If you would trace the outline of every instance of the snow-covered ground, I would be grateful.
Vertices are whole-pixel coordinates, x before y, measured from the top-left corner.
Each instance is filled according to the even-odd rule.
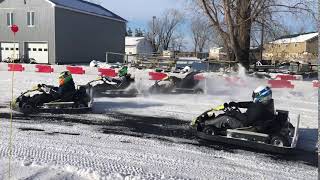
[[[202,95],[144,95],[133,98],[96,98],[93,112],[88,114],[58,115],[42,114],[25,117],[21,114],[14,112],[12,124],[10,120],[10,111],[7,104],[11,99],[11,83],[12,73],[6,72],[0,72],[0,171],[0,179],[13,179],[317,179],[318,175],[317,165],[318,113],[318,89],[312,87],[311,82],[295,81],[295,89],[273,89],[276,109],[290,110],[290,118],[294,125],[297,117],[301,114],[300,135],[298,146],[300,154],[293,156],[274,155],[218,144],[204,144],[199,142],[188,129],[188,123],[196,116],[210,108],[229,101],[241,101],[250,100],[252,91],[257,85],[266,84],[266,80],[250,78],[243,76],[243,82],[237,86],[231,86],[215,73],[207,76],[211,78],[204,85],[208,87],[208,94]],[[14,73],[14,96],[39,83],[53,84],[57,85],[56,74],[20,73]],[[132,72],[136,78],[136,87],[142,91],[151,86],[153,82],[148,80],[147,72],[137,70]],[[90,75],[74,75],[75,82],[80,85],[96,78]]]

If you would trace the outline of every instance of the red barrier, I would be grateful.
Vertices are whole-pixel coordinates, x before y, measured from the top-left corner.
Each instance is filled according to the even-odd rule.
[[[291,80],[297,80],[297,78],[293,75],[278,75],[277,74],[276,79],[280,78],[278,79],[283,80],[288,80],[286,81]]]
[[[161,80],[168,76],[167,74],[156,72],[149,72],[150,80]]]
[[[103,76],[113,77],[117,76],[117,74],[114,69],[99,68],[98,71],[99,72],[101,73],[98,75]]]
[[[202,75],[204,74],[198,74],[194,76],[194,80],[196,80],[200,81],[205,79],[206,78]]]
[[[238,77],[225,77],[225,80],[230,83],[235,83],[239,81],[240,80],[242,80]]]
[[[20,64],[8,64],[8,71],[20,71],[21,72],[25,70],[25,68]]]
[[[45,73],[52,73],[54,71],[52,67],[48,65],[36,65],[35,67],[37,68],[36,72]]]
[[[320,88],[320,81],[313,81],[313,87],[318,88]]]
[[[292,82],[285,80],[269,80],[268,83],[269,84],[271,85],[271,88],[294,88],[294,85],[290,83]]]
[[[67,66],[66,70],[67,68],[68,72],[69,70],[71,74],[85,74],[85,70],[81,67],[71,66]]]
[[[245,81],[243,80],[239,77],[225,77],[225,79],[227,83],[227,85],[236,86],[238,86],[245,87],[246,85]]]

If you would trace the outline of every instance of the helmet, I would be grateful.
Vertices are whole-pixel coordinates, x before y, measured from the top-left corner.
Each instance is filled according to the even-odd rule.
[[[59,76],[59,84],[62,85],[72,80],[73,78],[72,79],[72,74],[68,71],[64,71],[60,73]]]
[[[187,66],[182,70],[184,73],[190,72],[191,71],[191,67]]]
[[[266,86],[260,86],[258,87],[254,90],[252,96],[254,104],[255,103],[259,102],[262,103],[266,104],[267,103],[272,99],[272,89],[271,91],[270,87]]]
[[[95,60],[93,60],[91,61],[89,66],[92,67],[98,67],[98,62]]]
[[[128,72],[128,67],[127,66],[123,66],[122,69],[119,70],[119,77],[121,77],[125,76]]]

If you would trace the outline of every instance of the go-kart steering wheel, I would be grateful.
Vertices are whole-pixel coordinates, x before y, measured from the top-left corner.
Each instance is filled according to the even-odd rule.
[[[44,93],[49,94],[52,92],[56,92],[56,89],[55,91],[53,86],[49,86],[45,84],[39,84],[38,86],[39,90],[38,88],[39,91]]]

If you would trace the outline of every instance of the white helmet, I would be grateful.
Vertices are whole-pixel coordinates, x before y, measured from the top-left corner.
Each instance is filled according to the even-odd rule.
[[[259,102],[262,103],[267,104],[272,98],[272,89],[271,91],[270,87],[266,86],[260,86],[258,87],[254,90],[252,96],[254,104],[255,103]]]
[[[98,62],[95,60],[93,60],[91,61],[89,66],[92,67],[98,67]]]
[[[191,71],[191,67],[187,66],[183,68],[185,69],[182,70],[182,72],[186,73]]]

